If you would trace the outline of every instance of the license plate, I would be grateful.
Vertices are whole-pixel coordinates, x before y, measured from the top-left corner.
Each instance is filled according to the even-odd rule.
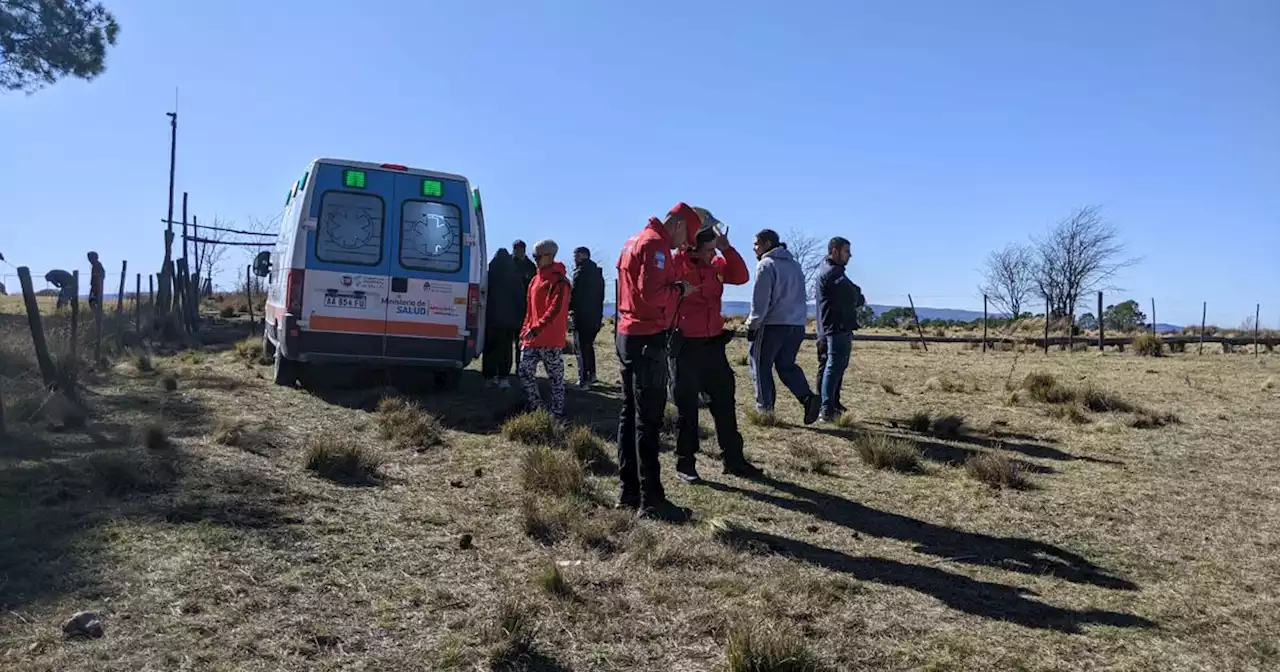
[[[345,308],[366,309],[366,297],[362,296],[340,295],[325,295],[324,300],[324,307],[330,307]]]

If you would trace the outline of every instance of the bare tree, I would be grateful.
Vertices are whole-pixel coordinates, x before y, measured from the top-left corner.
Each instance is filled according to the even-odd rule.
[[[826,254],[825,244],[817,237],[795,229],[790,229],[786,234],[782,241],[801,267],[804,273],[807,300],[812,301],[816,296],[816,283],[821,266]]]
[[[1100,289],[1113,289],[1108,284],[1120,270],[1138,263],[1140,259],[1127,257],[1125,247],[1114,224],[1101,218],[1099,206],[1088,206],[1079,209],[1070,217],[1053,226],[1045,237],[1034,240],[1035,287],[1047,299],[1050,317],[1062,317],[1071,315],[1087,293]]]
[[[1024,305],[1036,290],[1035,259],[1032,249],[1028,246],[1011,243],[1002,250],[991,253],[987,258],[984,273],[984,283],[978,288],[987,297],[997,310],[1007,313],[1014,318],[1021,316]]]
[[[228,247],[225,243],[228,239],[228,234],[221,229],[231,228],[232,223],[215,215],[211,228],[200,229],[201,242],[195,247],[195,271],[201,280],[202,284],[214,278],[221,269],[222,262],[225,257]],[[200,287],[201,293],[205,287]]]

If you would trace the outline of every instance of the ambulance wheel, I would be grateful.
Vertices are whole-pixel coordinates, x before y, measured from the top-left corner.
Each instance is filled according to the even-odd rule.
[[[275,384],[286,387],[292,387],[296,386],[298,379],[300,366],[297,362],[285,358],[279,350],[274,353],[273,366],[273,379]]]
[[[460,385],[462,372],[459,370],[448,370],[444,371],[439,371],[435,373],[435,384],[438,389],[444,391],[455,391]]]

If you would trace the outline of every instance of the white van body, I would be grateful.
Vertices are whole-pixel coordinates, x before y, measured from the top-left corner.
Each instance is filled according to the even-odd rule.
[[[487,255],[480,195],[463,176],[402,166],[326,158],[314,160],[290,189],[275,246],[269,254],[269,264],[254,264],[269,286],[265,314],[264,347],[275,360],[276,383],[292,386],[306,363],[353,363],[374,366],[418,366],[436,370],[446,387],[456,385],[460,372],[482,351],[487,280]]]

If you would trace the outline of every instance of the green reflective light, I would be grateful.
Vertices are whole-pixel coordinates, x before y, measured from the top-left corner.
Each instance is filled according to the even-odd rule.
[[[424,180],[422,184],[422,192],[423,196],[434,197],[442,197],[442,184],[438,181],[428,180]]]
[[[366,187],[366,175],[363,171],[347,170],[344,173],[344,183],[346,187],[362,189]]]
[[[293,191],[291,190],[287,193],[286,200],[286,206],[288,205],[291,200],[293,196]]]
[[[482,205],[480,193],[478,189],[473,189],[473,205],[474,209],[478,211],[482,210]]]
[[[299,182],[299,189],[305,188],[308,176],[309,176],[309,172],[305,172]]]

